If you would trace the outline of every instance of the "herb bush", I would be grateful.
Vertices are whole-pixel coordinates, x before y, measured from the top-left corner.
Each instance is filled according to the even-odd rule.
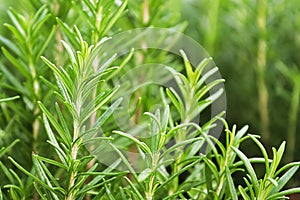
[[[181,56],[170,55],[166,52],[149,49],[142,43],[140,49],[132,49],[124,54],[117,55],[122,44],[131,41],[118,41],[117,45],[110,48],[116,50],[110,57],[108,51],[110,37],[122,31],[137,28],[163,25],[172,30],[183,31],[187,24],[180,21],[180,1],[88,1],[40,1],[32,0],[25,3],[22,8],[8,9],[9,18],[4,25],[9,31],[4,31],[0,38],[2,49],[0,68],[1,72],[1,116],[0,121],[1,133],[0,166],[1,170],[0,199],[242,199],[283,199],[287,195],[300,192],[300,188],[283,189],[297,171],[300,163],[296,162],[281,165],[286,143],[282,142],[278,149],[274,148],[270,157],[257,135],[247,134],[248,126],[238,129],[236,125],[229,127],[222,112],[200,123],[194,121],[197,116],[207,115],[207,111],[220,96],[219,92],[211,92],[224,81],[217,79],[206,84],[216,71],[211,58],[205,57],[194,66],[187,49],[179,51]],[[246,141],[250,141],[259,149],[261,156],[248,158],[238,147]],[[161,79],[166,83],[172,82],[171,86],[158,85],[142,87],[147,75]],[[128,74],[134,66],[144,67],[147,71],[143,74],[139,74],[134,90],[130,90],[132,86],[126,80],[136,80],[136,73]],[[221,142],[211,132],[220,121],[223,125],[225,142]],[[233,174],[243,171],[244,185],[236,185]],[[264,176],[259,176],[254,169],[256,165],[264,166]],[[163,68],[148,67],[143,63],[164,63]]]

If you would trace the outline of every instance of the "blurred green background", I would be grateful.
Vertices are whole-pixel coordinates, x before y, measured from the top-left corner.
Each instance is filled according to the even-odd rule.
[[[271,146],[278,146],[282,140],[287,140],[287,149],[285,156],[285,161],[299,160],[300,147],[298,144],[300,139],[298,135],[300,126],[299,117],[300,77],[299,71],[300,61],[299,51],[300,47],[300,2],[293,0],[218,0],[214,1],[204,0],[191,0],[183,2],[182,13],[182,18],[190,23],[185,32],[202,44],[214,59],[226,81],[225,85],[227,96],[227,119],[229,123],[241,125],[250,124],[250,132],[260,134],[270,153]],[[255,155],[256,151],[250,146],[243,147],[249,154]]]
[[[282,140],[288,140],[287,151],[285,155],[286,161],[300,160],[297,153],[300,149],[298,132],[300,127],[299,118],[300,74],[299,70],[300,62],[299,52],[300,48],[300,2],[295,0],[187,0],[177,1],[168,0],[167,6],[162,8],[158,19],[151,25],[162,27],[168,27],[170,23],[177,23],[185,21],[188,23],[184,33],[196,40],[205,48],[214,59],[226,81],[225,85],[226,89],[228,110],[227,117],[229,124],[236,124],[240,127],[245,124],[250,124],[250,132],[262,135],[262,139],[270,151],[270,146],[278,146]],[[9,36],[9,32],[2,24],[9,21],[6,11],[10,5],[19,9],[27,7],[22,4],[27,1],[16,1],[0,0],[0,35]],[[162,17],[171,13],[175,19],[171,22]],[[130,0],[129,6],[141,5],[141,1],[134,1]],[[244,149],[249,149],[249,154],[255,155],[255,151],[245,145]],[[137,20],[132,28],[141,26]],[[0,60],[4,59],[1,51]]]
[[[251,132],[261,134],[266,146],[277,146],[283,140],[288,140],[288,151],[286,155],[286,160],[298,160],[297,153],[300,149],[298,144],[299,140],[298,134],[299,130],[299,90],[300,84],[299,69],[300,59],[299,55],[300,43],[300,2],[292,0],[217,0],[213,1],[205,0],[188,0],[183,2],[182,9],[182,16],[189,24],[185,32],[202,44],[214,59],[226,81],[227,105],[228,103],[227,119],[231,125],[235,123],[240,126],[249,123]]]

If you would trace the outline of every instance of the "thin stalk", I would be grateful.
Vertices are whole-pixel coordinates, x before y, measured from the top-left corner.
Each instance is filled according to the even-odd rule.
[[[34,114],[34,120],[32,125],[33,137],[33,151],[35,151],[37,150],[37,146],[36,141],[37,141],[40,124],[40,122],[38,116],[38,115],[40,112],[39,105],[38,107],[35,103],[33,114]],[[37,80],[36,70],[32,61],[32,59],[30,59],[29,63],[29,67],[33,81],[32,85],[33,85],[34,98],[37,99],[39,95],[40,88],[39,84]]]
[[[155,179],[156,175],[154,170],[156,170],[160,156],[159,150],[157,153],[152,153],[154,154],[150,157],[152,157],[151,168],[153,172],[151,176],[150,175],[149,185],[148,183],[148,188],[145,194],[146,194],[146,199],[148,200],[152,200],[155,192],[155,186],[154,188],[155,183]]]
[[[223,165],[221,166],[220,167],[220,172],[222,172],[223,173],[220,179],[220,183],[219,184],[216,191],[216,195],[219,197],[226,181],[225,168],[227,166],[229,166],[229,161],[232,153],[231,152],[231,146],[230,146],[227,148],[225,160]]]
[[[146,25],[148,24],[150,19],[149,6],[149,0],[144,0],[143,5],[143,24]]]
[[[72,161],[70,162],[76,161],[79,147],[78,143],[76,142],[79,136],[80,132],[80,122],[82,107],[83,102],[82,101],[82,96],[80,95],[78,95],[74,101],[75,103],[74,109],[78,115],[74,116],[73,129],[73,144],[71,150],[71,155]],[[73,169],[75,168],[72,166],[71,165],[69,169],[70,171],[71,169],[70,176],[68,187],[68,193],[67,200],[71,200],[75,198],[75,190],[74,190],[71,192],[70,192],[75,184],[76,180],[77,173],[77,169]],[[80,73],[77,81],[78,81],[77,87],[81,87],[80,86],[81,81],[83,78],[79,76],[83,74],[81,73]],[[78,89],[74,90],[77,91],[78,91]]]
[[[73,125],[74,129],[73,136],[73,142],[75,142],[73,146],[72,145],[71,153],[71,157],[74,162],[77,158],[78,149],[78,145],[75,141],[78,139],[80,130],[79,124],[79,120],[78,119],[76,120],[75,118]],[[71,173],[69,182],[68,187],[68,191],[71,191],[73,186],[75,185],[76,178],[77,172],[72,166],[71,169]],[[68,193],[67,200],[71,200],[74,199],[74,192],[70,192],[72,193]],[[80,115],[80,110],[79,113]]]
[[[290,145],[287,145],[287,149],[286,160],[287,162],[291,162],[294,160],[294,156],[293,155],[295,151],[296,142],[296,138],[297,118],[298,114],[300,99],[300,73],[297,74],[296,73],[293,82],[294,83],[292,96],[291,101],[291,105],[289,114],[287,136],[287,143]]]
[[[96,113],[96,112],[92,114],[90,120],[90,127],[93,127],[96,121],[97,114]],[[93,64],[93,69],[95,74],[97,72],[97,68],[99,64],[99,60],[97,56]],[[96,160],[94,159],[93,159],[87,164],[86,169],[88,172],[93,165],[94,165]],[[97,88],[94,88],[92,91],[92,97],[94,100],[97,96]],[[95,146],[93,145],[88,146],[89,152],[93,152],[95,150]],[[89,200],[92,198],[87,194],[85,198],[85,200]],[[90,181],[89,178],[86,182],[86,184]],[[97,42],[99,42],[98,40]]]
[[[190,88],[189,89],[189,97],[188,95],[185,99],[185,112],[182,116],[183,120],[182,118],[183,125],[184,124],[191,122],[192,118],[189,114],[190,110],[195,108],[192,107],[195,96],[194,88],[192,87]],[[173,171],[172,173],[174,174],[181,170],[182,168],[182,166],[178,163],[181,163],[182,159],[182,157],[184,154],[183,150],[180,148],[178,149],[177,149],[175,154],[176,156],[176,160],[174,164]],[[182,128],[177,135],[176,142],[177,143],[181,142],[185,140],[186,140],[187,134],[187,128]],[[172,189],[169,192],[170,195],[177,191],[178,190],[179,182],[179,176],[178,176],[173,179]]]
[[[155,175],[151,175],[148,186],[149,188],[147,192],[146,193],[146,198],[147,200],[151,200],[153,199],[154,191],[154,187],[153,189],[154,185]]]
[[[231,163],[230,163],[233,158],[232,148],[234,145],[235,132],[234,129],[231,133],[229,130],[226,134],[229,136],[226,140],[226,152],[224,160],[224,163],[223,161],[221,165],[220,163],[220,172],[222,175],[220,179],[220,182],[218,186],[216,191],[216,195],[220,198],[222,197],[220,196],[223,188],[226,183],[227,180],[225,172],[226,168],[226,166],[229,167]]]
[[[264,140],[267,146],[270,146],[269,120],[268,101],[268,93],[265,81],[265,72],[267,65],[266,66],[267,60],[267,37],[266,39],[267,33],[266,21],[267,11],[267,1],[265,0],[259,0],[258,3],[258,9],[257,22],[259,34],[258,46],[257,57],[257,65],[256,69],[257,79],[258,99],[259,101],[258,105],[261,123],[262,137]]]
[[[40,112],[39,106],[34,101],[34,108],[33,112],[34,120],[32,124],[33,143],[32,147],[33,152],[37,151],[38,145],[38,138],[40,123],[38,116]],[[37,76],[35,67],[33,63],[33,59],[31,56],[29,59],[29,67],[31,75],[33,81],[32,85],[33,87],[34,97],[33,101],[38,100],[39,96],[40,87],[38,82],[37,80]],[[36,191],[34,191],[33,198],[34,200],[38,200],[39,198],[39,196]],[[31,47],[29,47],[31,53]]]
[[[141,94],[142,93],[138,90],[137,90],[134,95],[134,100],[136,103],[138,107],[137,106],[136,111],[132,119],[132,121],[130,121],[130,125],[134,125],[138,124],[139,121],[141,116],[142,109],[142,105],[139,105],[138,102],[140,98]],[[147,51],[147,43],[144,41],[142,41],[141,49],[144,51],[140,52],[136,52],[136,59],[135,61],[137,66],[139,66],[143,63],[145,59],[145,55]],[[149,2],[148,0],[144,0],[143,5],[142,16],[143,14],[143,24],[145,24],[145,25],[149,22],[150,18],[149,7]],[[130,148],[131,155],[129,158],[130,162],[134,165],[136,163],[136,159],[137,159],[135,155],[137,151],[136,146],[132,145]],[[128,177],[131,180],[133,180],[133,178],[131,174],[129,174]],[[152,196],[152,194],[148,194],[146,191],[146,196]],[[143,77],[141,77],[141,82],[143,82]],[[150,183],[149,183],[150,185],[152,184]]]
[[[62,40],[62,36],[60,31],[60,27],[58,25],[57,29],[56,34],[57,50],[55,54],[56,62],[56,66],[62,66],[63,60],[62,56],[63,54],[63,46],[61,42],[60,41]]]
[[[209,9],[208,16],[209,24],[205,37],[205,47],[210,54],[213,55],[214,53],[214,47],[217,36],[218,21],[220,2],[220,0],[215,0],[214,3],[211,4],[211,8]]]

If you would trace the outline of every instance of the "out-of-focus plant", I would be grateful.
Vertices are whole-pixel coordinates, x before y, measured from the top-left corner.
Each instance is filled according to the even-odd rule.
[[[299,35],[296,33],[300,26],[297,19],[300,15],[299,6],[295,1],[253,1],[247,0],[243,1],[229,0],[213,3],[207,1],[189,0],[187,4],[183,4],[183,17],[189,24],[186,30],[186,34],[190,35],[198,40],[207,49],[213,54],[215,61],[221,66],[220,70],[227,81],[227,89],[228,107],[227,118],[229,123],[234,122],[245,123],[250,124],[253,132],[260,133],[266,146],[271,145],[278,145],[282,139],[290,138],[289,140],[298,141],[297,133],[291,140],[289,133],[292,131],[287,131],[287,126],[295,132],[299,129],[299,123],[296,125],[291,125],[291,118],[297,119],[300,109],[295,107],[296,103],[296,94],[292,91],[296,88],[290,86],[290,82],[295,78],[288,77],[289,81],[282,77],[282,74],[276,66],[280,62],[287,66],[287,71],[294,73],[293,65],[299,69],[300,60],[295,52],[299,52]],[[293,154],[299,150],[298,148],[288,144],[287,154]],[[208,44],[207,39],[207,33],[211,37],[215,36],[212,44]],[[282,89],[286,91],[284,96],[277,92]],[[291,109],[291,107],[295,108],[292,113],[286,111]],[[212,25],[216,23],[216,30]],[[214,50],[210,50],[212,45]],[[291,104],[291,99],[295,100]],[[217,4],[218,8],[216,13]]]
[[[292,85],[292,89],[291,98],[290,98],[290,94],[285,91],[281,88],[279,90],[281,89],[282,96],[284,96],[287,98],[286,100],[290,99],[290,108],[289,110],[287,130],[287,141],[289,144],[287,148],[288,152],[288,153],[285,158],[287,162],[294,160],[294,152],[296,148],[297,124],[298,114],[300,99],[300,74],[298,69],[295,65],[294,67],[290,69],[282,63],[280,63],[276,66],[279,70],[287,79],[290,83],[288,83]]]

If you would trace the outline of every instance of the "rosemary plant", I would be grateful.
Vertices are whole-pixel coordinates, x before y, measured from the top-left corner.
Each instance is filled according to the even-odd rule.
[[[107,48],[112,36],[121,30],[154,25],[164,22],[165,27],[171,27],[176,30],[184,30],[185,22],[176,27],[179,20],[176,15],[163,13],[169,10],[169,2],[144,0],[135,2],[126,0],[122,1],[39,1],[31,0],[25,4],[29,7],[23,11],[11,8],[8,12],[11,21],[5,24],[12,34],[0,36],[3,54],[0,58],[1,81],[0,118],[0,199],[111,199],[135,199],[146,200],[163,199],[250,199],[282,199],[291,194],[300,192],[300,188],[296,187],[288,189],[284,188],[299,168],[300,162],[292,162],[281,166],[285,145],[284,141],[278,149],[272,148],[273,158],[269,157],[265,148],[257,135],[248,134],[248,125],[238,130],[235,124],[231,129],[224,118],[225,111],[209,119],[202,118],[220,96],[221,91],[212,90],[225,81],[221,79],[210,81],[217,69],[208,56],[194,66],[190,63],[193,57],[181,49],[180,57],[150,50],[143,43],[140,50],[119,53],[117,48],[112,55]],[[146,74],[164,74],[166,82],[174,81],[172,86],[163,85],[142,88],[145,77],[126,76],[135,66],[140,65],[152,62],[158,63],[165,61],[159,70],[149,69]],[[124,77],[138,78],[139,83],[128,99],[129,107],[124,104],[127,86],[120,79]],[[262,155],[249,158],[239,147],[246,141],[252,141]],[[210,133],[221,120],[225,128],[223,135],[226,141],[222,142]],[[244,184],[235,183],[235,173],[243,171]],[[216,35],[207,36],[207,43],[213,51]],[[263,176],[257,175],[255,167],[260,164],[265,170]],[[128,116],[128,126],[121,126],[119,121]],[[214,12],[217,16],[219,4]],[[216,30],[217,21],[212,28]],[[200,115],[202,121],[196,122]]]

